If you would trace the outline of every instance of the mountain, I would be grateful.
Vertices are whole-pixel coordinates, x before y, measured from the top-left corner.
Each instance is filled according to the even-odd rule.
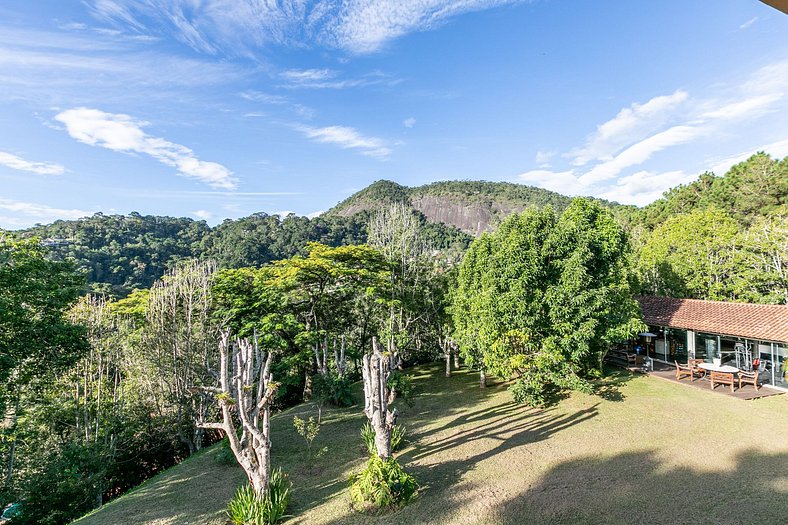
[[[382,206],[398,203],[406,204],[422,215],[428,222],[442,224],[456,228],[467,234],[475,236],[492,229],[510,214],[520,212],[531,206],[540,207],[551,206],[560,213],[569,205],[571,198],[548,190],[524,185],[502,182],[470,181],[445,181],[411,188],[386,180],[381,180],[356,193],[327,212],[327,216],[333,215],[347,217],[363,212],[370,212]],[[612,208],[621,207],[617,204],[600,201]]]

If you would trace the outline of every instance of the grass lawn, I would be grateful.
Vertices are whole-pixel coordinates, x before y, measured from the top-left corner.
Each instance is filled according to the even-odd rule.
[[[365,419],[358,408],[324,412],[324,423],[313,447],[328,447],[328,453],[310,464],[305,458],[305,445],[292,426],[293,415],[317,415],[313,406],[300,406],[273,418],[273,464],[284,466],[294,484],[288,524],[409,524],[644,523],[693,523],[726,524],[788,522],[788,395],[743,401],[654,378],[616,375],[597,397],[575,393],[547,409],[537,410],[514,405],[503,384],[479,389],[476,375],[462,372],[445,379],[440,364],[413,370],[419,394],[412,407],[400,406],[401,421],[409,429],[408,442],[397,458],[421,482],[420,496],[410,505],[394,513],[376,517],[354,514],[349,508],[346,479],[365,462],[358,432]],[[225,525],[224,507],[244,477],[239,467],[219,465],[213,448],[160,475],[76,523],[80,525]]]

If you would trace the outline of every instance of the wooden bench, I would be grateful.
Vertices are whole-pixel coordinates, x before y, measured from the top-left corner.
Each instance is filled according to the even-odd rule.
[[[723,385],[730,385],[732,393],[734,390],[734,374],[731,372],[726,372],[710,371],[710,383],[712,391],[715,387],[715,383]]]

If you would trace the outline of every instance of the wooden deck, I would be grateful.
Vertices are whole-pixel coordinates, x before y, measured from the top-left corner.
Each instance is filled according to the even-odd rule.
[[[760,386],[757,391],[753,385],[744,384],[740,390],[737,385],[732,393],[729,386],[718,385],[714,388],[714,392],[719,393],[742,400],[749,400],[783,394],[786,392],[766,386]],[[688,378],[684,378],[680,381],[676,380],[676,367],[662,363],[654,362],[654,370],[647,374],[651,376],[696,388],[711,390],[710,384],[707,379],[696,379],[691,382]]]

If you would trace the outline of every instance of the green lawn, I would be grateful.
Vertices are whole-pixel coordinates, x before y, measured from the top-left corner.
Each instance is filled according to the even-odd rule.
[[[503,384],[479,390],[476,375],[460,373],[447,380],[438,365],[415,370],[419,396],[412,407],[400,406],[401,420],[409,429],[409,441],[398,458],[421,482],[420,495],[411,505],[395,513],[377,517],[355,515],[349,508],[346,479],[364,460],[358,432],[365,419],[358,408],[324,412],[324,425],[314,447],[328,447],[327,454],[310,465],[305,459],[305,446],[292,427],[292,416],[317,414],[312,406],[301,406],[274,417],[273,461],[288,471],[294,484],[290,524],[409,524],[639,523],[706,523],[710,524],[781,523],[788,522],[788,396],[743,401],[654,378],[619,376],[596,396],[573,394],[547,409],[534,410],[512,404]],[[226,523],[222,510],[244,476],[238,467],[221,466],[214,460],[215,450],[209,450],[160,475],[129,494],[76,522],[80,525],[217,525]]]

